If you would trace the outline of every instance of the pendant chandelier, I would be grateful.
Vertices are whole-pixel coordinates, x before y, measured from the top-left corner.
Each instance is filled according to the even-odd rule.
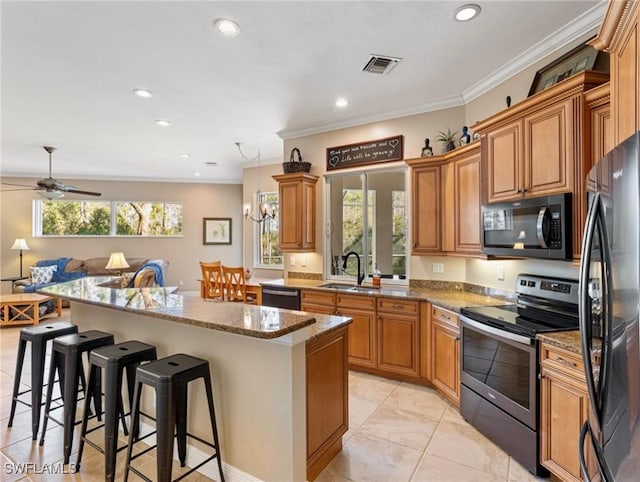
[[[244,217],[257,223],[261,223],[275,218],[276,216],[275,208],[268,205],[268,203],[261,203],[262,195],[260,188],[261,173],[260,172],[260,150],[254,158],[249,159],[242,151],[240,142],[235,142],[236,145],[240,154],[245,161],[250,162],[257,161],[258,166],[257,175],[258,188],[254,195],[253,203],[245,203],[243,209]]]

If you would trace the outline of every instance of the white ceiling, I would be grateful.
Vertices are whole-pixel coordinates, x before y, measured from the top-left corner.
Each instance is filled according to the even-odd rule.
[[[451,12],[465,1],[252,1],[122,1],[13,2],[1,1],[1,175],[45,177],[48,167],[43,144],[59,147],[53,158],[53,176],[60,179],[73,178],[240,182],[242,160],[233,143],[240,140],[248,156],[283,161],[282,138],[461,104],[481,94],[491,85],[597,26],[604,11],[602,1],[475,1],[483,7],[480,17],[468,23],[454,22]],[[371,53],[404,58],[388,77],[360,71]],[[242,29],[236,38],[223,38],[212,28],[212,20],[223,17],[235,20]],[[155,96],[144,100],[131,94],[134,88],[149,88]],[[346,109],[335,108],[334,101],[342,95],[351,102]],[[174,125],[166,128],[155,126],[156,119],[169,119]],[[206,161],[219,163],[215,168],[204,165]]]

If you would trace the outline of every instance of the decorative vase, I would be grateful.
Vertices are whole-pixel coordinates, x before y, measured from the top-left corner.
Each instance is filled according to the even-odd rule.
[[[443,150],[445,153],[451,151],[455,149],[455,141],[451,140],[451,141],[446,142],[444,146],[444,150]]]

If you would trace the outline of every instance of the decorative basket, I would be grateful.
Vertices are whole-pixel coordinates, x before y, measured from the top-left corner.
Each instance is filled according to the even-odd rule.
[[[290,158],[289,162],[282,162],[283,170],[285,174],[303,172],[310,172],[311,167],[311,163],[306,161],[302,161],[302,157],[300,152],[298,148],[293,148],[291,151]],[[295,153],[297,153],[297,161],[295,158]]]

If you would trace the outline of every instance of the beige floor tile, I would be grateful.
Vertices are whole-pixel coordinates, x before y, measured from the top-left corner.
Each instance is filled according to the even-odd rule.
[[[359,432],[388,440],[410,448],[416,449],[421,451],[425,449],[439,421],[433,419],[428,416],[419,414],[415,412],[403,410],[398,408],[384,406],[379,409],[360,427]]]
[[[439,420],[448,406],[448,402],[432,388],[404,383],[396,388],[384,402],[383,406],[403,409],[425,415],[435,420]]]
[[[471,426],[449,421],[441,421],[436,430],[427,449],[427,455],[435,455],[455,462],[459,462],[481,471],[493,474],[505,480],[508,474],[509,456],[496,446],[479,432]]]
[[[418,467],[410,482],[504,482],[504,478],[443,458],[433,455],[426,455]]]
[[[458,408],[450,404],[445,411],[443,415],[442,420],[459,423],[464,425],[468,425],[468,422],[466,422],[460,413]]]
[[[396,443],[358,432],[349,441],[343,448],[342,452],[338,454],[326,469],[327,474],[323,474],[324,480],[331,480],[332,475],[342,477],[342,480],[352,480],[360,482],[403,482],[408,481],[421,457],[421,451],[402,446]]]
[[[510,456],[508,482],[539,482],[543,481],[548,480],[543,478],[537,477],[532,474],[515,460]]]
[[[350,394],[349,397],[349,430],[343,437],[343,443],[370,417],[379,406],[379,403],[370,400],[364,399],[358,396]]]
[[[391,380],[361,372],[355,372],[351,371],[349,374],[349,393],[364,399],[380,403],[384,401],[400,384],[400,381]]]

